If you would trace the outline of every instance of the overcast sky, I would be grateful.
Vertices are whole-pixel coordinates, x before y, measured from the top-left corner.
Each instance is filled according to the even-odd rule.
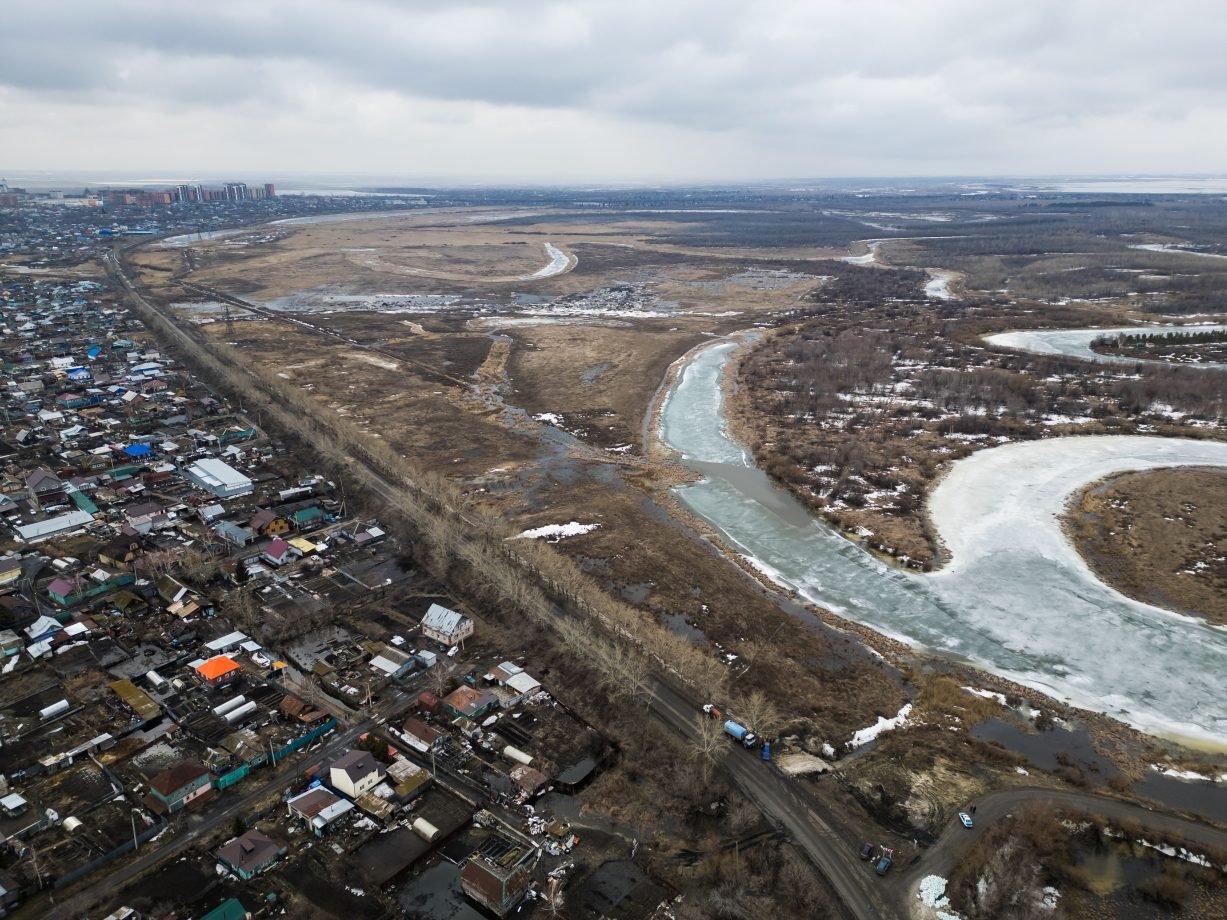
[[[215,0],[192,4],[153,0],[16,0],[5,4],[0,25],[0,176],[31,169],[140,171],[182,177],[230,172],[252,179],[290,173],[362,174],[416,180],[560,181],[704,180],[794,177],[1221,172],[1227,169],[1227,9],[1220,0],[771,0],[432,0]]]

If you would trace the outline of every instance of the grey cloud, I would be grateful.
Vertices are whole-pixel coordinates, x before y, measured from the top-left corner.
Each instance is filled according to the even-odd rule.
[[[993,163],[1044,134],[1090,133],[1098,122],[1149,124],[1227,108],[1227,19],[1197,0],[1163,4],[1098,0],[1032,0],[1028,3],[990,4],[968,0],[873,0],[856,4],[802,0],[624,0],[483,2],[227,0],[192,6],[146,0],[69,0],[54,4],[27,4],[6,13],[0,84],[30,102],[198,111],[202,116],[246,106],[310,120],[333,115],[315,110],[321,94],[301,91],[310,84],[327,87],[365,104],[388,95],[423,102],[424,116],[437,122],[473,119],[473,106],[510,111],[535,110],[545,119],[658,126],[693,139],[705,136],[743,150],[770,145],[773,160],[803,163],[815,143],[848,158],[947,160],[961,172],[970,155]],[[1222,127],[1205,134],[1222,152]],[[455,102],[454,115],[429,104]]]

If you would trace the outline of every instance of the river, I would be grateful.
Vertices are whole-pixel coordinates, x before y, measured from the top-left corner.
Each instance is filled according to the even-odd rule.
[[[1093,351],[1089,346],[1096,338],[1121,334],[1134,335],[1159,335],[1171,332],[1227,331],[1227,325],[1219,324],[1184,326],[1146,326],[1101,328],[1025,330],[987,335],[983,340],[993,346],[1049,355],[1059,355],[1098,362],[1134,365],[1140,363],[1172,365],[1171,362],[1104,354]],[[1207,369],[1227,369],[1227,364],[1207,362],[1185,365]]]
[[[691,353],[661,408],[660,436],[706,479],[677,489],[679,498],[772,580],[812,602],[911,645],[949,654],[1079,707],[1104,712],[1147,732],[1217,746],[1227,746],[1227,695],[1222,692],[1227,669],[1227,631],[1126,598],[1096,579],[1062,535],[1056,518],[1068,496],[1083,485],[1114,472],[1187,464],[1227,466],[1227,443],[1144,437],[1073,437],[1012,444],[985,450],[958,462],[930,498],[934,526],[952,553],[950,565],[933,575],[912,574],[890,566],[839,535],[753,466],[747,451],[726,433],[720,382],[736,343],[723,340]]]

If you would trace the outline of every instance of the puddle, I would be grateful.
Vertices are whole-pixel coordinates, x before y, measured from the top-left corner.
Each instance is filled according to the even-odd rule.
[[[1065,766],[1077,767],[1084,771],[1092,781],[1101,783],[1119,774],[1117,768],[1095,750],[1089,733],[1086,728],[1067,729],[1056,727],[1049,730],[1032,733],[1023,730],[1009,722],[994,718],[974,726],[969,732],[972,737],[982,741],[995,742],[1008,750],[1021,754],[1033,765],[1041,769],[1054,772]]]
[[[1144,778],[1134,783],[1130,791],[1175,809],[1197,814],[1215,821],[1227,823],[1227,784],[1183,780],[1149,771]]]
[[[602,362],[584,370],[581,374],[581,384],[584,386],[592,386],[600,376],[610,369],[611,365],[609,362]]]
[[[1103,850],[1090,853],[1079,857],[1078,866],[1085,874],[1086,883],[1092,892],[1101,897],[1107,896],[1119,891],[1131,889],[1158,874],[1160,870],[1153,857],[1154,851],[1150,856],[1136,854],[1137,847],[1120,841],[1108,843]]]
[[[706,637],[704,631],[688,622],[685,614],[662,614],[661,619],[665,626],[674,633],[685,638],[694,643],[701,644],[706,642]]]
[[[623,599],[629,603],[638,605],[644,603],[650,594],[655,585],[652,582],[630,583],[619,590],[619,594]]]
[[[467,903],[460,886],[459,867],[448,862],[441,862],[423,872],[402,888],[398,901],[405,915],[423,920],[483,920],[483,916]]]

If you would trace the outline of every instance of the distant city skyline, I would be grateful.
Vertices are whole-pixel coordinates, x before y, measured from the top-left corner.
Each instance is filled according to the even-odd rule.
[[[1016,176],[1218,173],[1227,157],[1227,16],[1200,0],[1155,5],[1134,0],[1046,0],[1005,6],[960,0],[879,0],[861,4],[744,0],[612,0],[422,3],[224,0],[198,9],[139,0],[104,5],[69,0],[5,10],[6,53],[0,60],[0,118],[7,127],[3,170],[123,170],[170,176],[175,183],[199,176],[285,175],[294,172],[388,179],[410,184],[499,183],[737,182],[795,177]]]

